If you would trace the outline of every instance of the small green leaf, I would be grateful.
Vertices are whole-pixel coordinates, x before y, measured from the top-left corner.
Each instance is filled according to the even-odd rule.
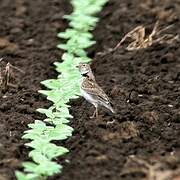
[[[42,180],[44,179],[39,176],[39,175],[32,173],[25,174],[21,172],[17,171],[15,173],[17,179],[20,180]]]
[[[31,163],[27,162],[23,163],[24,168],[25,166],[25,171],[32,174],[34,173],[35,174],[39,176],[37,177],[40,177],[38,180],[42,179],[40,178],[44,176],[50,176],[52,175],[60,172],[62,168],[62,166],[54,162],[49,161],[47,160],[48,161],[43,161],[43,162],[39,164]],[[33,167],[35,168],[32,168]]]
[[[36,169],[38,165],[34,163],[30,162],[24,162],[23,165],[25,169],[26,172],[33,172],[34,170],[35,169]]]
[[[16,172],[15,174],[18,180],[29,180],[25,174],[21,172],[17,171]]]
[[[55,118],[55,115],[53,113],[53,109],[55,108],[51,107],[48,109],[38,108],[37,111],[41,113],[46,115],[47,117],[51,118]]]
[[[51,89],[57,89],[61,87],[61,85],[59,79],[48,79],[50,80],[45,80],[40,83],[42,84],[48,88]]]

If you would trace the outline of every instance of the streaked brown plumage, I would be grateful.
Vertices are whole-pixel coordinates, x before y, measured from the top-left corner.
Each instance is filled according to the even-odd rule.
[[[94,105],[96,109],[94,113],[93,114],[92,118],[96,117],[94,116],[98,117],[98,105],[104,106],[105,107],[111,111],[112,113],[116,113],[115,112],[112,107],[112,106],[108,97],[99,85],[96,83],[95,78],[92,72],[89,64],[81,64],[78,66],[82,76],[81,84],[80,89],[81,87],[81,92],[85,99]]]

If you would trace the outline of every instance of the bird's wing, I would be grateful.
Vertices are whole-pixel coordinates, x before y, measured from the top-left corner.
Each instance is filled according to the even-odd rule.
[[[99,85],[95,82],[91,80],[87,79],[85,80],[84,80],[81,86],[82,89],[88,93],[96,97],[101,101],[103,101],[107,103],[109,103],[109,101],[110,101],[108,97]]]

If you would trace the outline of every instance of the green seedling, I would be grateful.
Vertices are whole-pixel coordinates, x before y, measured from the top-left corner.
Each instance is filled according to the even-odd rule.
[[[91,33],[89,32],[84,31],[83,33],[83,31],[79,31],[74,29],[68,29],[64,32],[62,32],[58,33],[58,36],[59,38],[68,39],[75,37],[76,38],[83,38],[81,37],[88,39],[92,39],[93,37]]]
[[[95,45],[95,41],[89,40],[89,39],[82,36],[83,37],[74,37],[68,40],[66,44],[61,44],[57,46],[57,47],[67,51],[70,54],[75,54],[76,56],[85,57],[86,57],[86,52],[87,51],[83,50],[93,45],[94,43]]]
[[[98,18],[84,14],[71,13],[73,14],[64,16],[64,18],[70,20],[70,24],[69,22],[70,27],[71,27],[78,30],[85,31],[89,30],[93,30],[95,26],[98,21]]]
[[[37,120],[33,123],[28,125],[29,129],[24,132],[23,139],[27,140],[26,146],[30,149],[29,157],[29,161],[22,164],[24,168],[24,172],[16,171],[16,176],[18,180],[44,180],[48,177],[56,174],[62,172],[62,166],[55,162],[56,158],[70,152],[67,148],[54,144],[54,141],[63,141],[72,136],[73,128],[66,124],[74,117],[69,112],[69,103],[71,99],[77,99],[80,95],[80,90],[79,83],[81,76],[76,66],[80,63],[92,61],[87,56],[85,49],[93,45],[96,42],[92,40],[93,36],[89,31],[93,30],[99,18],[93,16],[101,10],[103,6],[108,0],[71,0],[72,5],[74,10],[71,15],[64,16],[69,22],[70,29],[69,27],[66,31],[58,34],[59,38],[66,40],[65,44],[60,44],[57,46],[65,51],[62,57],[63,62],[56,62],[54,63],[56,71],[59,73],[57,79],[53,79],[45,80],[41,82],[46,88],[46,90],[41,90],[38,92],[48,97],[46,98],[54,104],[47,109],[43,108],[36,109],[37,111],[45,116],[45,120]]]
[[[102,8],[107,1],[108,0],[86,0],[88,1],[80,0],[72,0],[71,2],[73,6],[74,10],[74,12],[76,12],[78,14],[82,14],[82,12],[87,15],[93,15],[101,11]]]

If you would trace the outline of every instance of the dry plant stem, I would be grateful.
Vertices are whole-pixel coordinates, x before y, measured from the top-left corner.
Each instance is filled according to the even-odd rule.
[[[134,29],[125,35],[121,40],[114,48],[108,49],[108,52],[100,53],[102,52],[98,53],[98,54],[103,56],[114,52],[125,42],[127,38],[134,40],[125,48],[129,51],[137,50],[149,47],[150,46],[155,43],[157,43],[164,44],[162,43],[172,44],[174,41],[179,39],[179,35],[174,36],[173,34],[166,34],[161,37],[154,38],[156,37],[154,36],[160,36],[161,33],[168,30],[169,29],[175,25],[173,24],[168,26],[158,31],[159,22],[158,20],[155,24],[151,34],[147,37],[145,39],[145,27],[143,26],[138,26]]]
[[[160,164],[157,164],[153,166],[154,165],[151,165],[145,161],[141,159],[139,159],[135,157],[131,157],[130,160],[135,163],[139,166],[143,166],[142,168],[138,167],[137,169],[137,167],[133,168],[128,168],[128,170],[123,172],[122,175],[124,174],[128,174],[140,172],[144,173],[146,176],[146,180],[156,180],[155,176],[156,172],[155,173],[156,169],[158,169],[160,166]]]
[[[10,80],[10,63],[7,63],[5,70],[5,72],[3,84],[2,86],[3,86],[4,91],[7,91],[8,84]]]
[[[167,43],[167,44],[171,44],[175,41],[179,39],[179,35],[173,36],[175,35],[169,34],[165,34],[167,35],[164,35],[161,37],[153,41],[153,43],[158,43],[159,41],[160,44]]]
[[[173,27],[174,27],[174,24],[172,24],[166,27],[161,30],[160,30],[155,34],[157,35],[161,34],[163,32],[168,30]],[[157,21],[158,23],[159,26],[159,21]]]
[[[145,166],[147,175],[147,179],[150,180],[151,180],[155,179],[156,169],[160,168],[160,166],[162,165],[158,164],[153,165],[155,166],[151,165],[145,161],[141,159],[135,158],[134,156],[133,160],[139,164]]]
[[[25,74],[25,72],[19,68],[16,68],[18,67],[11,65],[13,64],[8,63],[10,67],[18,71],[23,74]]]
[[[135,40],[136,40],[137,35],[139,38],[141,38],[141,37],[145,35],[145,31],[143,26],[139,26],[137,27],[125,35],[122,39],[112,50],[112,51],[116,51],[127,38],[130,37]],[[139,37],[139,36],[141,33],[141,36]]]
[[[124,172],[121,173],[121,175],[130,174],[140,172],[144,173],[147,176],[143,179],[146,180],[168,180],[172,179],[178,175],[179,175],[180,169],[174,170],[176,171],[170,170],[162,170],[162,163],[157,163],[153,165],[150,164],[144,160],[133,156],[129,158],[129,162],[131,162],[135,163],[137,167],[128,167],[127,171],[125,168]]]
[[[7,63],[7,64],[4,71],[2,68],[0,74],[1,72],[0,77],[1,75],[0,79],[1,77],[1,92],[6,92],[8,87],[8,84],[10,80],[10,73],[11,75],[10,70],[10,63]]]
[[[155,24],[151,34],[147,37],[145,39],[145,27],[143,26],[139,26],[134,29],[125,35],[123,39],[116,45],[117,46],[110,51],[113,52],[118,49],[127,38],[129,38],[133,40],[133,42],[128,45],[126,49],[129,51],[136,50],[149,47],[150,46],[155,43],[165,43],[169,44],[174,42],[173,41],[178,39],[180,37],[177,35],[175,36],[171,34],[166,34],[161,37],[159,37],[161,33],[169,29],[175,25],[170,25],[166,27],[161,30],[158,30],[159,25],[159,21],[158,20]],[[156,36],[157,36],[157,38],[155,37]]]
[[[4,92],[6,92],[8,88],[8,86],[16,88],[17,86],[11,83],[10,82],[11,77],[13,77],[13,73],[11,69],[14,69],[22,73],[23,73],[25,72],[20,69],[12,65],[8,62],[5,68],[4,72],[3,72],[2,68],[0,73],[1,83],[1,93]]]

